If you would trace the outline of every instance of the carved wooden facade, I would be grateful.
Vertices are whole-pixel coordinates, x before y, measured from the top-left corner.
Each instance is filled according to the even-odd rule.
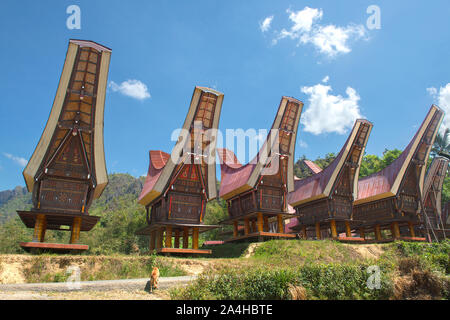
[[[231,241],[254,237],[261,239],[265,237],[292,237],[284,233],[283,220],[292,217],[293,209],[287,204],[287,193],[293,189],[293,157],[295,153],[295,144],[298,124],[302,109],[303,103],[293,98],[283,97],[280,104],[272,129],[257,156],[249,163],[244,166],[240,164],[232,151],[224,149],[219,149],[219,156],[221,160],[221,178],[220,195],[227,203],[229,218],[222,223],[234,225],[234,231]],[[244,224],[243,235],[239,234],[239,224]],[[270,230],[270,225],[276,223],[277,231]]]
[[[89,231],[98,221],[98,217],[89,216],[88,210],[94,198],[98,198],[108,182],[104,158],[103,141],[103,117],[106,86],[111,50],[92,41],[70,40],[62,75],[49,119],[37,147],[23,172],[28,190],[32,192],[33,209],[29,211],[19,211],[18,214],[27,227],[35,228],[34,242],[44,242],[45,230],[66,230],[61,226],[69,226],[72,233],[71,244],[76,246],[55,246],[54,250],[87,249],[87,246],[81,247],[76,245],[80,231]],[[50,244],[23,243],[21,247],[53,249]]]
[[[421,211],[421,204],[424,187],[424,179],[427,160],[436,135],[443,117],[442,110],[433,105],[413,139],[399,157],[390,165],[381,171],[360,179],[358,197],[354,203],[354,219],[362,222],[356,225],[362,234],[373,231],[377,241],[381,241],[381,229],[390,229],[393,238],[401,238],[400,230],[409,227],[411,239],[415,239],[414,227],[422,224],[424,220]]]
[[[308,237],[308,232],[315,231],[316,238],[321,239],[324,234],[324,230],[330,229],[332,238],[337,238],[339,232],[345,232],[349,240],[360,240],[358,239],[351,239],[351,230],[350,223],[353,219],[352,215],[353,211],[352,208],[353,200],[357,192],[357,184],[360,165],[369,136],[373,125],[369,121],[363,120],[357,120],[350,135],[339,154],[328,167],[318,172],[307,178],[295,181],[295,190],[289,194],[288,201],[295,209],[298,216],[297,221],[294,220],[289,226],[290,230],[301,231],[303,239]]]
[[[215,151],[218,123],[224,94],[208,88],[196,87],[192,99],[188,114],[177,143],[171,155],[161,151],[150,151],[150,165],[146,181],[138,202],[146,206],[147,214],[147,226],[136,233],[142,235],[150,235],[150,251],[155,249],[159,252],[186,253],[210,253],[210,250],[198,250],[198,234],[217,226],[208,226],[203,223],[208,201],[216,197]],[[188,236],[192,236],[192,248],[188,248]],[[180,248],[180,237],[183,237],[183,247]],[[172,237],[176,238],[172,246]],[[162,240],[165,233],[165,241]]]

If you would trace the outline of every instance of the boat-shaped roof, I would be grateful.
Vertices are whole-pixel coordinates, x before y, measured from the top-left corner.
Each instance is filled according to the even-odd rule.
[[[297,206],[305,203],[330,196],[333,187],[339,175],[346,162],[351,162],[358,165],[355,171],[353,185],[355,187],[359,171],[359,166],[361,162],[365,147],[372,128],[372,123],[366,120],[359,119],[356,120],[352,130],[344,145],[334,160],[325,168],[319,172],[303,179],[295,180],[294,184],[296,189],[288,195],[288,203],[293,206]],[[360,151],[354,154],[355,159],[349,159],[355,147]]]

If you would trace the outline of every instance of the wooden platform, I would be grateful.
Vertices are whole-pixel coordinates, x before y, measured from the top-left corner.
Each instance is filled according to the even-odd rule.
[[[21,242],[20,245],[25,251],[30,252],[45,252],[68,253],[75,253],[85,251],[89,249],[89,245],[75,244],[64,244],[56,243],[34,242]]]
[[[358,242],[362,243],[365,242],[365,239],[360,237],[339,237],[335,239],[340,242],[347,242],[351,243]]]
[[[225,243],[244,240],[249,239],[262,237],[277,238],[287,238],[289,239],[296,238],[295,234],[278,233],[264,232],[253,232],[255,233],[250,233],[246,235],[237,236],[230,239],[224,240]]]
[[[160,249],[155,249],[157,253],[161,253],[182,254],[211,254],[212,252],[212,250],[204,249],[200,249],[180,248],[158,248]]]

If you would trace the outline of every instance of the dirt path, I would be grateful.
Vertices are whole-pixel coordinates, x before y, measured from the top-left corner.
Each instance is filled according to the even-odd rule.
[[[154,290],[152,294],[142,290],[129,291],[123,290],[112,290],[110,291],[91,291],[53,292],[51,291],[38,293],[29,291],[21,292],[0,292],[0,300],[169,300],[170,296],[168,290]]]

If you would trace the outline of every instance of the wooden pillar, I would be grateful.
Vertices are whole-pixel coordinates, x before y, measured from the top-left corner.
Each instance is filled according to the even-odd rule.
[[[263,214],[260,212],[258,212],[257,215],[257,231],[259,232],[263,232],[264,230],[264,223]]]
[[[302,226],[302,234],[304,239],[307,240],[307,230],[306,226]]]
[[[81,225],[81,217],[75,217],[73,220],[73,222],[71,232],[71,236],[70,243],[72,244],[76,244],[79,240]]]
[[[411,237],[415,237],[414,224],[413,226],[412,222],[409,221],[408,224],[409,229]]]
[[[258,232],[257,231],[257,229],[256,220],[252,220],[251,223],[251,229],[252,233]]]
[[[46,225],[46,216],[42,214],[38,214],[36,217],[35,225],[34,229],[33,240],[31,241],[36,242],[43,242],[45,237]]]
[[[193,230],[193,242],[192,240],[193,246],[192,244],[193,248],[194,249],[198,249],[198,243],[199,233],[199,229],[198,227],[194,227]]]
[[[382,240],[380,225],[376,225],[374,230],[375,234],[375,239],[378,241]]]
[[[360,237],[364,239],[365,239],[365,235],[364,228],[360,228],[359,231]]]
[[[264,216],[263,219],[264,223],[263,228],[265,232],[269,232],[269,221],[268,216]]]
[[[282,214],[277,214],[277,223],[278,233],[284,233],[283,219]]]
[[[157,233],[157,246],[156,244],[157,249],[159,249],[163,247],[163,242],[164,228],[158,228]]]
[[[188,227],[184,227],[183,230],[183,248],[185,249],[189,247],[189,229]]]
[[[234,237],[238,237],[238,222],[236,219],[233,223],[233,235]]]
[[[316,237],[319,241],[321,238],[320,223],[321,222],[316,222],[315,227],[316,233]]]
[[[393,238],[396,239],[400,238],[400,232],[398,222],[393,222],[392,224]]]
[[[170,248],[172,247],[172,226],[168,225],[166,226],[165,235],[165,247]]]
[[[156,245],[156,230],[152,230],[150,234],[150,238],[149,247],[150,252],[151,252],[155,249]]]
[[[336,222],[335,220],[331,220],[330,222],[331,234],[333,239],[337,239],[338,237],[336,227]]]
[[[250,219],[246,218],[244,220],[244,234],[247,235],[249,234],[249,220]]]
[[[174,244],[174,248],[179,248],[180,244],[180,231],[177,227],[177,229],[175,229],[175,235]]]
[[[351,230],[349,221],[345,221],[346,235],[347,237],[351,237]]]

